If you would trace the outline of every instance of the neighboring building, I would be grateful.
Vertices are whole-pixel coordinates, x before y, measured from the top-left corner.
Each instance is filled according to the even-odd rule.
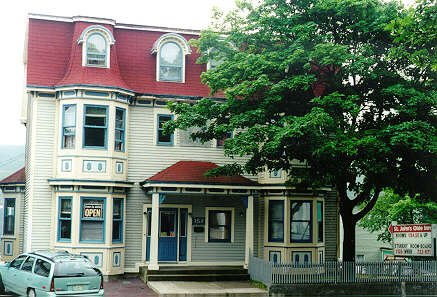
[[[25,169],[23,168],[0,181],[0,189],[3,193],[4,204],[3,209],[3,227],[1,239],[1,250],[2,260],[9,261],[23,251],[23,219],[22,217],[24,204],[25,176]]]
[[[26,162],[26,187],[24,203],[24,241],[22,247],[25,251],[50,248],[63,249],[86,255],[107,275],[137,272],[142,265],[155,270],[161,265],[190,265],[194,266],[247,265],[249,253],[275,261],[314,262],[337,259],[337,217],[335,193],[328,188],[300,192],[284,186],[285,174],[274,172],[269,175],[251,176],[205,177],[204,173],[217,166],[235,161],[223,156],[223,141],[196,142],[191,140],[189,131],[176,131],[170,135],[164,135],[162,126],[174,117],[165,106],[168,101],[194,102],[209,95],[209,89],[200,82],[200,76],[207,66],[194,63],[198,56],[186,41],[199,36],[199,31],[120,24],[108,19],[81,17],[70,18],[38,15],[30,15],[25,60],[27,79],[24,122],[27,129]]]

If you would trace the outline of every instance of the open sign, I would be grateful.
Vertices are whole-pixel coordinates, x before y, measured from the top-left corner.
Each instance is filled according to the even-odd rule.
[[[84,218],[101,218],[103,217],[102,206],[101,204],[84,204],[83,214]]]

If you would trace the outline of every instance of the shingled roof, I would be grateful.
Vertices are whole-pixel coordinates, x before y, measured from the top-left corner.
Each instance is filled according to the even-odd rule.
[[[173,183],[196,184],[221,185],[229,185],[256,186],[258,183],[240,175],[232,176],[205,176],[205,173],[219,166],[215,163],[202,161],[180,161],[159,172],[153,176],[145,180],[144,183]]]
[[[5,184],[24,184],[25,182],[25,167],[24,167],[12,174],[0,181],[0,185]]]

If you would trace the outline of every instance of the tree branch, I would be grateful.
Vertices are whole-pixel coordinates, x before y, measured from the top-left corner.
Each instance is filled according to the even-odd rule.
[[[354,220],[357,222],[361,219],[373,208],[377,201],[380,193],[381,191],[380,187],[376,188],[374,193],[371,199],[363,209],[359,212],[353,215]]]
[[[360,204],[366,200],[369,196],[371,191],[371,187],[368,182],[366,184],[363,191],[357,195],[357,196],[353,201],[355,206],[359,205]]]

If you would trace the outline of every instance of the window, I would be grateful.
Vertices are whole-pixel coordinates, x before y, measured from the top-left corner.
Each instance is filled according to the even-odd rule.
[[[4,207],[4,223],[3,234],[6,235],[14,235],[15,223],[15,198],[5,198]]]
[[[317,201],[317,219],[318,237],[318,242],[323,242],[324,238],[324,232],[323,209],[323,202],[321,201]]]
[[[175,42],[165,42],[161,47],[159,51],[159,81],[183,82],[183,73],[184,55],[181,47]]]
[[[208,210],[208,242],[231,242],[232,212],[227,210]]]
[[[113,199],[113,211],[112,238],[112,242],[122,242],[123,240],[123,199],[118,198],[114,198],[116,199]]]
[[[72,198],[70,197],[60,197],[59,200],[59,205],[58,228],[58,240],[61,241],[70,241],[71,239],[71,231],[72,209]]]
[[[27,255],[22,255],[18,257],[11,262],[10,267],[12,268],[19,269],[22,264],[27,257]]]
[[[269,242],[284,242],[284,200],[269,200],[269,215],[268,213],[269,220],[268,229],[269,227],[268,234]]]
[[[311,264],[313,262],[311,261],[312,253],[310,252],[293,252],[292,254],[293,260],[293,264],[296,266],[306,266]]]
[[[90,35],[87,39],[86,46],[86,66],[96,66],[107,67],[107,44],[106,40],[100,33],[95,33]]]
[[[233,133],[231,132],[227,132],[221,139],[217,139],[217,147],[224,147],[224,145],[226,140],[231,138],[233,137]]]
[[[64,105],[63,107],[62,130],[62,148],[69,149],[74,149],[75,147],[76,124],[76,105]]]
[[[31,272],[33,268],[33,265],[35,261],[35,258],[33,257],[28,257],[21,267],[21,270],[26,271],[27,271]]]
[[[50,275],[51,265],[50,263],[40,259],[37,259],[34,270],[34,273],[40,276],[47,277]]]
[[[105,198],[81,198],[81,214],[80,237],[80,241],[100,242],[104,242],[104,226]]]
[[[291,242],[312,242],[312,214],[311,209],[312,205],[311,201],[295,201],[291,203],[291,221],[290,225],[291,233]]]
[[[165,134],[164,131],[164,124],[169,121],[174,119],[172,115],[158,115],[158,125],[157,138],[157,143],[161,145],[172,145],[173,143],[173,134]]]
[[[282,174],[282,170],[280,169],[275,169],[271,171],[270,174],[270,178],[281,178]]]
[[[107,106],[95,106],[85,105],[84,120],[84,147],[91,148],[106,148],[107,128]]]
[[[124,151],[125,149],[125,109],[120,108],[116,108],[115,125],[115,143],[114,150],[117,151]]]

